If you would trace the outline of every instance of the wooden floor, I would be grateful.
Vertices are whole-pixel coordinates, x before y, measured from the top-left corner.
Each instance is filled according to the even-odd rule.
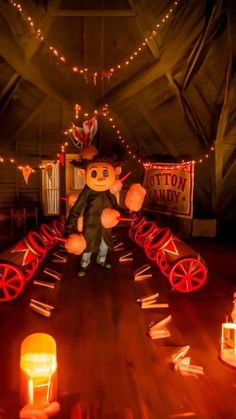
[[[19,362],[21,341],[29,334],[37,332],[49,333],[56,339],[58,352],[59,390],[58,399],[62,408],[57,419],[156,419],[193,417],[198,418],[231,419],[236,418],[236,371],[222,363],[219,358],[221,324],[231,310],[233,294],[236,289],[236,245],[217,242],[213,239],[195,239],[190,242],[191,246],[200,252],[207,263],[209,272],[207,282],[199,291],[184,295],[172,290],[168,280],[162,276],[155,265],[151,263],[153,277],[143,282],[134,282],[133,277],[134,270],[149,262],[142,249],[128,239],[126,227],[114,231],[119,241],[123,241],[125,250],[133,250],[134,261],[123,264],[119,262],[119,255],[125,252],[110,252],[109,259],[112,263],[111,271],[96,266],[94,259],[86,277],[82,278],[76,277],[80,257],[70,255],[67,265],[53,263],[50,253],[39,267],[34,279],[51,281],[43,272],[44,267],[50,267],[62,273],[63,279],[55,284],[55,289],[51,290],[36,286],[31,279],[20,297],[10,303],[1,303],[0,308],[0,332],[1,336],[0,353],[0,419],[17,419],[19,408]],[[184,376],[174,369],[170,361],[172,355],[185,345],[190,345],[189,355],[191,359],[191,364],[203,367],[204,375],[195,375]],[[160,320],[170,314],[173,318],[168,327],[172,336],[154,341],[147,334],[148,322]],[[170,307],[142,311],[137,299],[159,291],[159,302],[168,303]],[[49,319],[31,311],[28,304],[32,297],[54,305],[55,309]]]

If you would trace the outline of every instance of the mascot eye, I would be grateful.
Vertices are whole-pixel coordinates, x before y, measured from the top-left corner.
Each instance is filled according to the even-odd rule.
[[[97,171],[96,170],[92,170],[91,172],[91,176],[92,178],[96,178],[97,176]]]
[[[107,169],[104,169],[103,171],[103,175],[104,177],[108,177],[109,175],[109,173]]]

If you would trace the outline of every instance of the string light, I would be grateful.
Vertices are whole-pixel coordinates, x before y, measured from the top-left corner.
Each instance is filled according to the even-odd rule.
[[[120,127],[119,129],[118,124],[115,120],[115,117],[111,115],[108,104],[104,104],[100,111],[96,109],[91,114],[87,112],[83,115],[87,117],[95,115],[93,114],[100,115],[105,117],[110,125],[116,136],[118,142],[120,142],[122,146],[126,149],[128,156],[133,158],[139,165],[145,168],[149,167],[153,167],[160,168],[157,163],[148,162],[143,160],[138,156],[136,154],[131,148],[129,144],[127,139],[121,135]],[[191,163],[198,164],[203,164],[205,160],[209,159],[210,155],[215,149],[214,145],[211,145],[209,149],[205,155],[201,155],[201,157],[191,160]],[[186,164],[188,168],[190,162],[183,159],[178,164]],[[63,134],[68,135],[73,131],[69,127]],[[169,164],[165,168],[170,168]],[[176,164],[172,167],[176,169]],[[163,168],[163,166],[160,167]]]
[[[109,82],[115,72],[119,71],[124,68],[131,64],[143,51],[147,47],[149,42],[157,37],[159,32],[165,24],[172,16],[178,5],[181,0],[177,0],[172,2],[172,4],[168,10],[162,14],[162,15],[159,19],[158,23],[155,24],[155,28],[151,32],[150,36],[146,37],[131,53],[128,57],[126,57],[123,61],[108,69],[99,70],[93,71],[89,71],[88,68],[72,64],[69,65],[70,70],[74,73],[82,76],[87,83],[89,79],[93,80],[93,84],[96,85],[98,76],[100,76],[100,79],[105,79]],[[20,3],[16,3],[14,0],[10,0],[11,5],[14,6],[21,15],[23,19],[29,26],[31,31],[37,40],[44,41],[44,38],[41,29],[36,29],[34,22],[31,16],[29,16]],[[47,48],[49,52],[56,57],[58,61],[66,64],[67,60],[63,54],[59,50],[52,45]]]
[[[98,115],[102,116],[106,118],[112,129],[117,139],[126,150],[129,157],[136,161],[139,165],[144,167],[145,169],[150,167],[159,169],[164,167],[157,164],[159,163],[148,162],[141,159],[131,148],[129,144],[127,139],[122,135],[118,124],[115,120],[114,116],[111,116],[108,104],[106,104],[99,110],[95,109],[92,114],[88,112],[84,112],[84,117],[95,116],[93,115],[99,116]],[[191,160],[191,163],[198,164],[203,164],[210,156],[215,150],[214,144],[212,144],[207,152],[203,155],[198,158]],[[57,157],[56,162],[60,163],[62,156],[64,159],[64,155],[69,144],[68,144],[67,140],[60,145],[60,153],[57,153]],[[5,164],[14,164],[18,165],[14,158],[4,157],[0,156],[0,163]],[[69,128],[64,131],[64,135],[68,136],[72,132],[72,128]],[[78,105],[81,111],[81,106],[77,104],[74,106],[75,116],[75,120],[78,110]],[[185,164],[187,168],[190,162],[183,159],[178,164]],[[37,169],[45,169],[47,166],[39,164]],[[166,164],[166,168],[168,169],[172,168],[171,164]],[[176,169],[176,164],[172,167]],[[18,166],[19,169],[23,167],[22,166]]]
[[[167,163],[150,163],[152,162],[147,163],[143,163],[144,168],[146,171],[150,169],[167,170],[173,170],[177,168],[178,169],[182,167],[184,171],[189,172],[191,172],[191,167],[194,162],[192,161],[185,161],[187,162],[175,163],[177,164]]]
[[[24,165],[24,166],[18,163],[14,158],[10,157],[4,157],[0,156],[0,163],[9,164],[13,164],[20,170],[22,170],[24,167],[29,168],[31,167],[28,164]],[[57,157],[59,157],[60,158],[56,160],[59,164],[60,162],[61,153],[65,154],[65,150],[68,145],[68,142],[63,142],[60,146],[60,153],[57,153]],[[48,168],[46,167],[52,164],[50,163],[49,163],[46,165],[39,164],[36,168],[32,168],[32,173],[34,173],[38,170],[36,169],[43,169]]]

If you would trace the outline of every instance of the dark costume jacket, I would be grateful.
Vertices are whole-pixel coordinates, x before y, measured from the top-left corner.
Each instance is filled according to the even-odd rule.
[[[119,211],[123,209],[118,204],[116,197],[109,190],[100,192],[95,191],[91,189],[86,185],[73,206],[70,211],[65,224],[65,231],[67,234],[78,233],[77,225],[77,221],[83,210],[83,229],[82,233],[86,241],[87,245],[85,252],[92,252],[99,248],[102,238],[110,248],[112,245],[112,241],[111,237],[112,233],[112,229],[104,228],[101,223],[101,216],[103,208],[112,208]]]

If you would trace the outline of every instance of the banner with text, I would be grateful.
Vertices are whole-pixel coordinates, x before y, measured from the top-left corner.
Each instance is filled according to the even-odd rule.
[[[157,163],[155,164],[145,164],[145,169],[144,186],[146,190],[146,195],[143,207],[145,210],[175,215],[176,216],[186,218],[192,218],[193,210],[193,198],[194,176],[194,162],[187,162],[179,164]]]

